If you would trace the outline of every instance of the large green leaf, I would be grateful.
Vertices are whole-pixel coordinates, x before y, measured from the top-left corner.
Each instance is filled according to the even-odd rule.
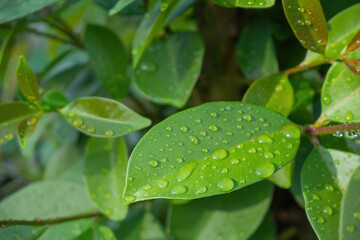
[[[211,0],[214,2],[219,5],[232,8],[233,7],[252,8],[267,8],[271,7],[275,4],[275,0],[232,0],[222,1],[224,0]]]
[[[286,189],[288,189],[291,187],[294,173],[294,161],[289,163],[270,177],[267,179],[272,182],[279,187]]]
[[[4,220],[8,219],[19,220],[49,219],[54,218],[67,217],[96,212],[96,208],[90,199],[85,187],[79,184],[72,182],[60,180],[56,180],[52,181],[46,181],[33,183],[16,192],[3,200],[0,204],[0,219]]]
[[[300,132],[298,128],[283,116],[265,108],[239,102],[220,102],[207,104],[180,112],[170,117],[154,127],[140,140],[131,155],[128,167],[127,183],[123,199],[126,203],[154,198],[168,198],[191,199],[226,193],[246,186],[265,179],[292,160],[296,153],[299,144]]]
[[[50,240],[76,239],[84,232],[88,229],[93,225],[93,219],[81,219],[79,220],[71,221],[59,224],[48,228],[37,240],[47,240],[52,239]]]
[[[250,240],[276,240],[276,228],[274,219],[269,215],[266,215],[263,221],[259,227],[256,231],[249,239]]]
[[[360,166],[360,156],[351,153],[319,147],[319,148],[313,150],[304,164],[301,176],[302,180],[302,189],[305,200],[305,207],[308,218],[314,229],[320,240],[334,239],[338,239],[339,229],[340,205],[344,189],[346,189],[349,183],[351,177],[350,173]]]
[[[116,220],[121,220],[126,216],[127,210],[127,205],[122,204],[122,194],[125,184],[127,160],[128,156],[125,142],[123,138],[110,139],[90,138],[86,147],[84,172],[88,190],[92,199],[103,213],[110,218]]]
[[[360,239],[360,192],[359,188],[360,180],[360,168],[357,168],[352,175],[349,183],[346,189],[341,203],[340,218],[340,232],[339,239],[344,240],[351,240]]]
[[[325,48],[327,43],[328,37],[328,28],[327,24],[322,8],[321,4],[319,0],[283,0],[283,5],[286,17],[294,33],[302,45],[309,50],[313,51],[318,53],[325,54]]]
[[[356,4],[344,10],[332,18],[329,22],[329,34],[328,43],[326,47],[325,54],[328,57],[335,57],[339,56],[344,49],[354,36],[356,32],[360,30],[360,17],[359,13],[360,9],[360,4]],[[309,51],[307,54],[303,64],[309,64],[323,59],[322,55]]]
[[[245,94],[243,100],[245,102],[263,106],[267,108],[280,113],[285,116],[288,116],[292,108],[294,96],[293,89],[286,75],[275,75],[266,77],[256,80],[250,87]]]
[[[27,226],[15,225],[13,226],[8,226],[4,228],[0,228],[0,235],[2,240],[37,240],[38,238],[45,229],[45,227]]]
[[[278,72],[278,63],[276,57],[275,47],[274,42],[271,35],[271,27],[270,23],[266,20],[262,19],[257,19],[250,22],[244,27],[237,44],[236,57],[238,65],[244,74],[248,78],[257,78],[270,75]]]
[[[77,240],[87,240],[91,239],[100,240],[116,240],[116,238],[114,234],[109,227],[104,226],[100,225],[97,225],[97,226],[90,229],[79,237]]]
[[[178,206],[173,206],[171,211],[170,224],[170,235],[177,239],[191,239],[204,240],[211,239],[246,240],[257,228],[261,223],[271,203],[273,192],[273,185],[267,182],[261,182],[230,194],[195,200],[187,204]]]
[[[58,1],[59,0],[25,0],[27,1],[19,0],[2,0],[0,3],[0,24],[6,22],[19,18],[31,13],[39,10]]]
[[[118,1],[115,6],[111,9],[110,8],[109,15],[114,15],[119,12],[127,6],[136,1],[137,0],[118,0]]]
[[[91,61],[98,76],[111,97],[117,99],[121,99],[126,96],[130,85],[130,79],[125,75],[128,67],[128,59],[126,51],[122,43],[112,31],[104,27],[95,25],[88,25],[86,29],[84,44],[90,56]]]
[[[143,55],[133,74],[136,86],[148,97],[155,102],[162,104],[170,104],[181,108],[187,101],[197,80],[200,73],[204,54],[204,44],[199,34],[188,32],[175,34],[163,41],[152,44]]]
[[[356,75],[349,70],[345,64],[341,63],[335,63],[329,70],[327,74],[326,79],[323,85],[321,96],[322,114],[322,119],[327,120],[332,120],[338,122],[345,122],[360,121],[360,100],[359,96],[360,90],[360,76]]]
[[[149,126],[151,122],[150,120],[139,115],[121,103],[113,100],[97,97],[83,97],[85,98],[80,98],[72,102],[60,111],[72,125],[80,131],[90,136],[103,137],[118,137],[140,129]]]

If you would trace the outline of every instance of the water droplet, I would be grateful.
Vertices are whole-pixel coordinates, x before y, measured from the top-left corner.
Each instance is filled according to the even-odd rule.
[[[142,64],[141,62],[140,68],[142,71],[147,72],[152,72],[156,70],[156,65],[155,63],[147,62],[143,62]]]
[[[111,130],[109,130],[105,132],[105,136],[108,136],[109,137],[114,135],[114,132]]]
[[[287,138],[291,138],[296,139],[300,138],[301,133],[300,132],[299,128],[293,125],[287,125],[281,129],[282,132]]]
[[[83,120],[79,118],[77,118],[73,121],[73,125],[76,127],[81,127],[79,126],[83,125]]]
[[[325,95],[322,100],[323,100],[323,103],[327,105],[331,103],[331,97],[329,95]]]
[[[332,192],[334,191],[334,187],[332,185],[326,184],[325,185],[325,189]]]
[[[248,153],[256,153],[258,151],[254,148],[250,148],[248,151]]]
[[[180,126],[180,131],[184,133],[188,131],[188,128],[185,126]]]
[[[293,148],[293,144],[289,143],[288,144],[287,142],[286,147],[289,149]]]
[[[186,180],[193,172],[197,164],[197,162],[195,161],[189,161],[180,167],[177,173],[177,180],[178,182],[182,182]]]
[[[200,134],[202,136],[206,136],[206,132],[205,131],[201,131]]]
[[[274,158],[274,154],[270,152],[265,152],[264,155],[265,158],[270,159]]]
[[[228,173],[229,169],[225,168],[224,167],[221,171],[221,173]]]
[[[95,128],[91,126],[89,126],[86,130],[87,132],[91,134],[95,132]]]
[[[197,123],[201,123],[201,119],[196,119],[195,122]]]
[[[129,204],[135,201],[136,199],[136,197],[131,195],[125,195],[124,198],[124,203]]]
[[[157,179],[156,182],[159,188],[166,188],[168,185],[168,181],[166,180],[161,179]]]
[[[325,222],[324,218],[320,216],[317,218],[317,222],[321,224]]]
[[[139,171],[142,171],[142,168],[138,166],[135,166],[135,169]]]
[[[256,169],[256,173],[259,177],[264,178],[270,177],[274,172],[275,171],[275,167],[273,163],[269,162],[265,162],[260,164],[259,165]]]
[[[203,148],[202,151],[203,153],[207,153],[208,151],[208,149],[207,148]]]
[[[201,186],[196,192],[196,194],[203,194],[207,192],[208,188],[205,186]]]
[[[15,136],[11,133],[7,134],[6,134],[4,138],[6,140],[4,141],[9,141],[13,139],[14,137]]]
[[[190,140],[193,145],[197,145],[198,143],[198,139],[194,136],[190,135],[192,136],[189,136]]]
[[[350,233],[354,232],[354,226],[352,225],[350,225],[346,227],[346,231],[350,232]]]
[[[173,129],[169,126],[168,125],[165,129],[169,132],[173,131],[171,130]]]
[[[153,187],[149,184],[147,184],[143,186],[143,189],[146,191],[148,191]]]
[[[217,183],[217,187],[220,191],[225,192],[232,190],[234,188],[235,184],[233,180],[229,178],[224,178],[218,181],[220,182]]]
[[[167,158],[163,158],[160,160],[162,163],[166,163],[167,162]]]
[[[360,221],[360,212],[355,212],[353,215],[354,218],[358,221]]]
[[[185,186],[181,185],[176,185],[176,187],[175,185],[171,191],[171,194],[176,195],[182,194],[187,192],[187,188]]]
[[[259,143],[266,143],[270,144],[273,143],[273,139],[272,139],[269,137],[265,135],[260,135],[262,136],[259,136],[257,140],[258,140]]]
[[[352,112],[350,111],[348,111],[345,116],[345,121],[349,122],[352,121],[354,117]]]
[[[214,118],[217,117],[217,113],[215,112],[213,112],[209,115],[212,115],[210,116]]]
[[[34,125],[36,123],[37,119],[34,117],[30,117],[32,118],[28,118],[27,121],[27,125]]]
[[[225,159],[228,155],[228,151],[224,149],[216,149],[211,155],[211,159],[216,160],[221,160]]]
[[[158,162],[154,159],[153,159],[149,161],[148,164],[153,167],[157,167],[158,166]]]
[[[209,125],[209,130],[213,132],[216,132],[218,130],[217,126],[213,125]]]
[[[239,160],[237,159],[232,159],[231,162],[231,164],[235,165],[239,163]]]
[[[251,121],[252,119],[251,115],[250,114],[246,114],[243,116],[243,120],[244,119],[247,121]]]
[[[177,160],[178,163],[183,163],[183,161],[184,161],[182,157],[178,157]]]
[[[329,206],[325,206],[323,210],[324,213],[328,215],[332,215],[333,211],[332,213],[332,208]]]

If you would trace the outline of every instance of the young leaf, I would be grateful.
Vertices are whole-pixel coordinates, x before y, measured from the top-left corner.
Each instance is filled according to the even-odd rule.
[[[56,180],[52,181],[46,181],[33,183],[25,187],[6,198],[0,203],[0,220],[6,220],[8,219],[21,220],[48,219],[73,216],[90,213],[94,213],[96,211],[96,207],[92,203],[84,186],[73,182],[60,180]]]
[[[111,16],[116,14],[132,3],[136,1],[137,0],[118,0],[118,1],[115,6],[111,9],[110,8],[109,15]]]
[[[356,75],[348,69],[346,65],[342,63],[335,63],[329,70],[327,74],[326,79],[323,85],[321,96],[322,114],[322,119],[335,121],[338,122],[343,122],[360,121],[360,99],[358,96],[360,92],[360,76]]]
[[[106,226],[98,225],[94,226],[96,227],[91,228],[86,232],[77,238],[77,240],[87,240],[91,239],[106,240],[116,240],[116,238],[114,234],[110,228]]]
[[[18,139],[19,137],[21,147],[25,147],[26,144],[31,135],[33,134],[36,128],[39,118],[38,116],[34,115],[31,116],[26,118],[19,122],[17,131]]]
[[[257,78],[274,74],[278,72],[278,64],[276,56],[275,47],[271,34],[270,24],[267,20],[261,19],[257,19],[245,25],[244,29],[241,34],[239,40],[237,44],[236,57],[238,65],[244,74],[248,78]]]
[[[243,189],[224,195],[194,200],[187,204],[178,206],[172,206],[170,221],[170,235],[175,237],[175,239],[192,239],[203,240],[214,239],[215,236],[221,236],[221,239],[229,239],[246,240],[257,228],[261,223],[270,205],[274,189],[273,185],[267,182],[261,182]]]
[[[126,203],[154,198],[168,198],[191,199],[221,194],[239,189],[269,177],[276,171],[292,160],[296,153],[299,144],[300,132],[298,128],[283,116],[260,106],[255,106],[238,102],[220,102],[207,104],[180,112],[168,118],[151,129],[140,141],[133,151],[129,161],[124,199]]]
[[[263,221],[260,226],[256,231],[249,239],[250,240],[276,240],[276,228],[274,219],[269,215],[270,214],[266,215]]]
[[[215,3],[225,7],[232,7],[251,8],[267,8],[271,7],[275,4],[275,0],[251,0],[253,1],[245,0],[229,0],[225,1],[221,0],[211,0]]]
[[[24,57],[25,56],[20,56],[17,71],[18,84],[21,92],[26,99],[30,102],[35,105],[40,105],[41,101],[40,95],[38,87],[37,79],[35,75],[27,63]]]
[[[325,48],[327,43],[328,37],[328,28],[326,20],[321,5],[320,0],[283,0],[283,6],[285,13],[287,19],[294,33],[302,45],[309,50],[313,51],[318,53],[325,54]]]
[[[128,67],[128,59],[126,51],[122,43],[112,31],[104,27],[95,25],[88,25],[86,28],[84,43],[89,54],[96,73],[101,80],[105,88],[109,93],[110,97],[120,100],[127,95],[130,84],[130,79],[125,75]]]
[[[349,183],[351,175],[349,173],[353,170],[350,170],[360,166],[360,156],[346,152],[319,147],[318,149],[314,149],[307,159],[303,167],[301,178],[302,189],[305,200],[305,207],[308,218],[316,233],[319,239],[335,239],[339,234],[339,227],[340,205],[343,192],[347,187]]]
[[[6,22],[19,18],[31,13],[39,10],[60,0],[27,0],[25,5],[23,0],[2,0],[1,4],[0,13],[0,24]]]
[[[61,92],[55,91],[50,91],[43,96],[42,103],[42,107],[44,110],[45,111],[52,111],[61,108],[65,107],[68,103],[69,105],[69,100]]]
[[[359,30],[352,39],[347,46],[346,52],[348,53],[356,50],[360,47],[360,30]]]
[[[47,240],[51,239],[52,240],[73,239],[77,239],[83,232],[87,231],[87,229],[91,228],[93,224],[94,219],[79,219],[81,220],[70,221],[53,226],[49,227],[37,240]]]
[[[149,98],[153,101],[162,104],[170,104],[179,108],[185,105],[200,74],[204,52],[204,44],[199,34],[189,32],[185,32],[174,35],[163,41],[152,44],[143,55],[133,74],[136,86]]]
[[[349,183],[346,189],[341,203],[340,216],[340,232],[339,239],[343,240],[347,240],[360,239],[360,193],[359,189],[360,179],[360,168],[357,169],[352,175]]]
[[[90,138],[87,143],[85,157],[85,164],[84,173],[87,186],[92,199],[103,213],[108,217],[115,220],[121,220],[126,216],[127,210],[127,205],[122,204],[122,193],[125,185],[127,158],[128,156],[125,142],[123,138],[111,139]]]
[[[280,113],[285,116],[289,114],[291,110],[294,96],[293,89],[286,75],[275,75],[266,77],[256,80],[250,87],[245,94],[243,100],[245,102],[263,106],[267,108]]]
[[[344,58],[343,61],[349,69],[351,71],[355,74],[358,75],[360,75],[360,61],[358,60],[351,59],[347,58]]]
[[[85,98],[80,98],[72,102],[66,107],[61,109],[60,111],[73,126],[80,131],[90,136],[103,137],[118,137],[149,126],[151,122],[150,120],[139,115],[121,103],[113,100],[97,97],[83,97]]]

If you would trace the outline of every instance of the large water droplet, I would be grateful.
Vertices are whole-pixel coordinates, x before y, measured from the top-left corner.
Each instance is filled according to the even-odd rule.
[[[331,207],[329,206],[325,206],[323,210],[324,213],[328,215],[332,215],[333,212]]]
[[[211,154],[211,158],[214,160],[221,160],[225,159],[228,155],[228,151],[224,149],[217,149]]]
[[[190,140],[193,145],[197,145],[198,143],[198,139],[194,136],[190,135],[192,136],[189,136]]]
[[[259,136],[257,140],[258,140],[259,143],[269,143],[269,144],[273,143],[273,140],[269,137],[264,135],[260,135],[262,136]]]
[[[264,155],[265,158],[270,159],[274,158],[274,154],[270,152],[265,152]]]
[[[185,133],[186,132],[188,131],[188,128],[185,126],[180,126],[180,131]]]
[[[252,120],[252,116],[250,114],[246,114],[243,116],[243,120],[244,119],[247,121],[251,121]]]
[[[166,188],[168,185],[168,181],[167,180],[159,179],[157,180],[156,181],[156,182],[159,188]]]
[[[177,173],[177,181],[180,182],[185,181],[193,172],[197,164],[197,162],[195,161],[190,161],[182,165],[179,169]]]
[[[148,164],[153,167],[157,167],[158,166],[158,162],[155,160],[153,159],[149,161]]]
[[[213,125],[209,125],[209,130],[213,132],[216,132],[218,130],[217,126]]]
[[[109,130],[105,132],[105,135],[109,137],[114,135],[114,132],[111,130]]]
[[[196,194],[203,194],[207,192],[208,188],[205,186],[201,186],[196,192]]]
[[[352,121],[354,117],[352,112],[350,111],[348,111],[345,116],[345,121],[350,122]]]
[[[171,191],[171,194],[175,195],[179,195],[187,192],[187,187],[186,187],[182,185],[176,185],[176,187],[175,185]]]
[[[274,172],[275,171],[275,167],[273,163],[269,162],[265,162],[260,164],[259,165],[256,169],[256,173],[259,177],[264,178],[270,177]]]
[[[124,202],[125,204],[129,204],[135,201],[136,199],[136,197],[131,195],[125,195],[124,198]]]
[[[234,188],[235,184],[233,180],[229,178],[224,178],[220,180],[219,180],[217,184],[217,187],[220,191],[225,192],[232,190]]]
[[[212,115],[210,116],[214,118],[217,117],[217,113],[215,112],[213,112],[209,115]]]
[[[79,118],[77,118],[73,121],[73,125],[76,127],[81,127],[79,126],[83,125],[83,120]]]

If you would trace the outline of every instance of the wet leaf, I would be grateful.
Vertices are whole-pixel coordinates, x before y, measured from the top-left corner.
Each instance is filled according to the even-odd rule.
[[[111,9],[110,8],[109,15],[111,16],[116,14],[132,3],[136,1],[137,0],[118,0],[118,1],[115,6]]]
[[[162,104],[169,104],[180,108],[185,105],[200,74],[201,70],[204,53],[204,45],[199,33],[184,32],[172,36],[162,41],[154,43],[148,48],[142,57],[133,74],[136,86],[143,93],[154,102]]]
[[[309,50],[313,51],[318,53],[325,54],[325,49],[328,39],[328,28],[327,24],[322,8],[321,4],[319,0],[283,0],[283,7],[288,21],[294,33],[302,45]]]
[[[359,30],[352,39],[347,46],[346,52],[348,53],[356,50],[360,47],[360,30]]]
[[[94,220],[90,218],[91,219],[82,219],[63,223],[53,226],[49,227],[37,240],[49,240],[49,239],[53,240],[72,239],[76,239],[84,232],[88,229],[92,227],[93,223]]]
[[[170,235],[177,239],[191,239],[204,240],[217,238],[221,236],[221,239],[231,239],[244,240],[248,239],[251,234],[255,232],[258,227],[261,223],[270,205],[273,194],[273,185],[267,182],[261,182],[229,194],[194,200],[185,205],[176,206],[172,206],[170,221]]]
[[[123,200],[128,203],[153,198],[167,198],[192,199],[215,195],[233,191],[262,180],[268,177],[292,160],[296,153],[299,143],[300,133],[299,129],[284,117],[263,107],[237,102],[221,102],[207,104],[180,112],[168,118],[151,129],[140,141],[133,151],[129,161],[126,187]]]
[[[346,189],[341,203],[340,218],[340,232],[339,239],[344,240],[351,240],[360,239],[360,193],[359,189],[360,179],[360,168],[358,167],[352,175],[348,185]]]
[[[340,206],[344,189],[346,189],[349,183],[351,176],[351,172],[355,169],[360,166],[360,156],[351,153],[319,147],[318,149],[314,149],[304,164],[301,176],[303,194],[305,199],[305,207],[308,218],[316,233],[319,239],[333,239],[334,237],[339,235],[339,228]]]
[[[122,194],[125,184],[127,160],[128,156],[125,142],[123,138],[110,139],[90,138],[87,143],[85,155],[85,166],[84,173],[87,187],[93,201],[106,216],[114,220],[122,220],[126,215],[128,207],[122,203]]]
[[[86,30],[84,44],[90,56],[90,59],[97,75],[103,83],[103,85],[108,92],[111,98],[117,99],[119,100],[123,98],[127,95],[130,84],[130,79],[125,75],[128,67],[128,57],[125,48],[120,40],[110,29],[96,25],[87,25]]]
[[[278,64],[276,56],[275,47],[274,42],[271,35],[271,26],[268,20],[260,19],[256,19],[256,20],[249,22],[244,28],[240,36],[239,40],[237,44],[236,57],[238,65],[244,74],[248,78],[257,78],[274,74],[278,72]]]
[[[276,228],[274,219],[269,215],[270,214],[266,215],[263,221],[259,227],[256,231],[249,239],[250,240],[276,240]]]
[[[211,0],[215,3],[225,7],[230,7],[230,8],[234,7],[249,8],[267,8],[271,7],[275,4],[275,0],[250,0],[252,1],[246,0],[230,0],[226,1],[218,0]]]
[[[275,174],[268,178],[268,180],[272,182],[279,187],[284,189],[288,189],[291,187],[292,183],[294,168],[294,162],[290,162],[281,169],[275,173]]]
[[[36,128],[37,124],[39,120],[39,116],[33,115],[26,118],[19,122],[17,131],[18,139],[19,137],[21,147],[25,147],[26,144],[28,140],[34,132]]]
[[[73,126],[80,131],[90,136],[103,137],[118,137],[149,126],[151,122],[150,120],[139,115],[121,103],[114,100],[97,97],[83,97],[85,98],[80,98],[72,102],[66,107],[61,109],[60,111]]]
[[[351,59],[347,58],[344,58],[343,61],[345,64],[349,69],[351,71],[355,74],[358,75],[360,75],[360,61],[358,60]]]
[[[45,229],[45,227],[26,226],[16,225],[14,226],[8,226],[4,228],[0,228],[0,235],[2,239],[3,240],[12,240],[16,239],[33,240],[37,240],[38,238]]]
[[[79,184],[73,182],[61,180],[56,180],[52,181],[35,182],[17,191],[0,202],[0,219],[5,220],[7,219],[20,220],[49,219],[56,218],[67,217],[96,212],[96,208],[91,201],[85,187]]]
[[[358,97],[360,92],[360,76],[356,75],[348,69],[346,65],[342,63],[334,63],[327,73],[326,79],[323,85],[321,96],[322,114],[321,112],[322,117],[321,118],[325,120],[332,120],[338,122],[345,122],[360,121],[360,98]]]

